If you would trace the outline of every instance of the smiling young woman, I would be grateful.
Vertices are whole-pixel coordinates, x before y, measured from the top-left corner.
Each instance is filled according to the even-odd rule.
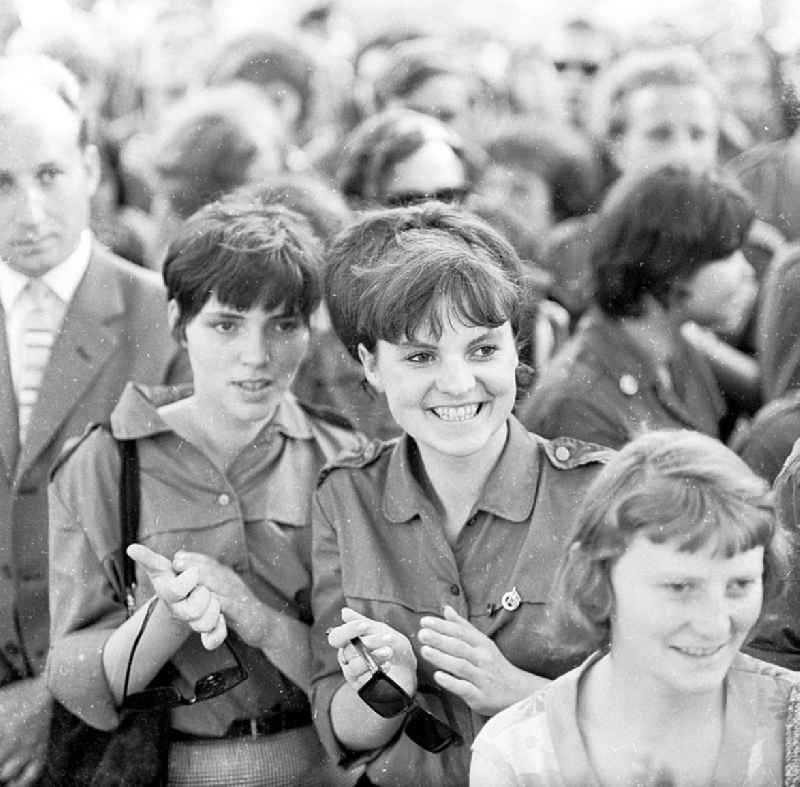
[[[361,361],[367,381],[386,401],[403,434],[397,441],[372,444],[329,465],[317,491],[313,517],[313,706],[322,741],[344,766],[367,762],[360,785],[411,784],[464,785],[468,778],[469,744],[487,717],[528,694],[576,662],[544,633],[545,599],[578,502],[609,452],[574,440],[548,442],[526,432],[511,414],[517,388],[518,357],[515,338],[521,312],[522,266],[511,246],[478,218],[440,203],[428,204],[365,214],[339,235],[329,248],[324,289],[334,327],[350,353]]]
[[[793,749],[786,729],[790,706],[799,696],[797,674],[739,653],[768,600],[777,597],[786,570],[787,542],[776,518],[768,486],[717,440],[694,432],[664,430],[642,435],[620,451],[598,476],[586,495],[575,535],[562,566],[557,585],[562,636],[581,649],[591,646],[598,650],[579,667],[494,718],[475,740],[470,783],[478,787],[489,783],[503,787],[535,783],[544,787],[581,787],[588,784],[746,785],[756,787],[794,783],[784,779],[785,762]]]

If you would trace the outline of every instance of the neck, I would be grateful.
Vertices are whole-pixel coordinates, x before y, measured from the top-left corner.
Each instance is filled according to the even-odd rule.
[[[648,308],[647,313],[640,317],[622,317],[617,321],[629,338],[656,366],[667,366],[674,355],[680,326],[669,312],[657,306]]]
[[[215,406],[211,412],[205,408],[202,399],[193,395],[160,409],[161,416],[175,431],[198,448],[218,467],[223,470],[227,468],[245,448],[252,443],[264,427],[274,417],[274,412],[262,420],[253,423],[236,421],[225,417]]]
[[[418,445],[424,472],[443,511],[447,520],[459,519],[466,509],[468,515],[481,493],[491,471],[502,453],[508,433],[508,425],[506,424],[492,436],[490,441],[482,450],[466,456],[452,456],[428,449],[424,446]]]
[[[598,704],[591,703],[595,708],[602,709],[602,717],[619,719],[631,737],[644,742],[651,740],[657,744],[670,731],[698,728],[698,721],[707,721],[723,715],[724,691],[722,683],[713,690],[701,693],[679,692],[654,679],[652,675],[631,665],[623,663],[612,652],[597,663],[592,672],[596,671],[593,695]],[[591,706],[588,713],[594,715]]]

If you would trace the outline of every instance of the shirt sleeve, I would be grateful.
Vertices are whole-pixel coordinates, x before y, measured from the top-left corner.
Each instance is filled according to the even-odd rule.
[[[800,488],[798,484],[798,471],[800,467],[800,452],[796,449],[792,453],[776,479],[774,487],[778,512],[781,520],[793,539],[791,546],[789,571],[785,579],[783,592],[767,604],[752,637],[745,651],[761,659],[794,670],[800,669],[800,562],[800,527]]]
[[[347,605],[342,586],[340,554],[336,530],[325,512],[320,496],[329,493],[329,489],[322,489],[315,495],[312,507],[312,608],[314,620],[311,633],[312,653],[312,675],[311,698],[314,722],[321,741],[326,750],[344,767],[351,767],[374,759],[379,750],[368,752],[354,752],[342,746],[335,735],[330,716],[330,709],[333,697],[345,682],[337,658],[337,651],[328,644],[326,630],[341,624],[341,609]]]
[[[82,465],[78,473],[82,478],[82,498],[86,500],[89,516],[80,517],[66,504],[62,495],[64,486],[76,475],[75,468],[64,467],[49,488],[50,533],[50,578],[51,642],[46,671],[48,685],[52,693],[66,708],[92,726],[102,729],[114,729],[120,721],[103,667],[102,654],[107,637],[126,619],[125,609],[115,591],[119,581],[113,561],[99,557],[96,548],[91,542],[84,525],[88,524],[95,527],[110,526],[119,521],[118,512],[100,492],[94,479],[84,474]]]

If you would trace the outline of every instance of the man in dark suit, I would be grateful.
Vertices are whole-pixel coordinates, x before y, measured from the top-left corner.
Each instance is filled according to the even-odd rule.
[[[165,297],[157,276],[119,259],[95,243],[89,230],[89,200],[100,178],[97,151],[90,142],[74,76],[47,58],[0,58],[0,362],[0,712],[0,784],[32,785],[41,769],[48,734],[51,703],[42,674],[48,650],[48,539],[47,488],[49,468],[67,439],[80,434],[88,423],[106,421],[127,380],[161,384],[185,376],[178,349],[167,328]]]

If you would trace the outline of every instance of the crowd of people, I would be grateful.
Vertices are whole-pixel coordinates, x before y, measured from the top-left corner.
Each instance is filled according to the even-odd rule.
[[[391,26],[364,37],[335,2],[308,7],[288,27],[219,25],[223,2],[143,2],[147,34],[133,41],[124,28],[132,7],[98,0],[48,20],[24,16],[6,32],[0,63],[0,606],[0,784],[14,786],[113,782],[59,769],[64,720],[123,736],[144,711],[164,712],[163,765],[146,783],[344,787],[514,787],[800,785],[800,551],[800,204],[800,51],[775,51],[768,31],[724,30],[698,38],[668,26],[623,35],[594,17],[571,17],[519,44],[487,31]],[[116,767],[136,784],[142,758],[130,752]]]

